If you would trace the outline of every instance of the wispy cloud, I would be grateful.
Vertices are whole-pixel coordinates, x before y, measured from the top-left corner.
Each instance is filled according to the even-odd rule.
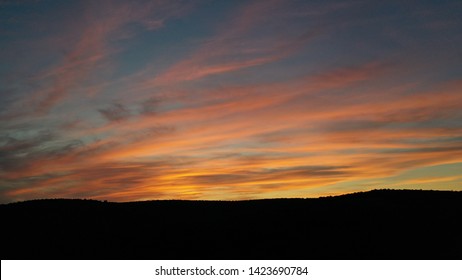
[[[462,39],[454,30],[461,23],[453,18],[449,26],[436,24],[440,20],[429,3],[420,3],[415,10],[396,2],[371,3],[360,1],[322,2],[264,1],[217,3],[186,1],[117,1],[79,2],[73,6],[63,4],[46,10],[47,18],[35,16],[37,31],[28,24],[18,27],[8,20],[5,29],[9,32],[0,56],[7,63],[0,65],[0,198],[1,202],[44,197],[85,197],[121,201],[163,198],[201,199],[239,199],[312,196],[371,188],[370,182],[381,186],[417,185],[459,188],[460,179],[453,169],[437,173],[441,166],[459,164],[462,160],[462,84],[457,74],[460,64],[455,47]],[[53,15],[59,16],[59,27],[51,21]],[[18,31],[23,39],[13,38],[14,30]],[[450,7],[442,4],[437,11],[445,11]],[[16,20],[22,22],[26,16],[18,14]],[[29,53],[23,62],[17,55]],[[20,53],[13,50],[19,46],[25,48]]]
[[[113,43],[136,35],[126,27],[130,24],[139,24],[150,30],[161,28],[169,18],[182,16],[191,9],[192,5],[174,1],[157,1],[153,2],[137,1],[130,3],[119,1],[102,1],[97,3],[89,2],[83,2],[82,12],[80,16],[84,19],[78,22],[72,21],[64,22],[73,33],[55,35],[61,37],[60,41],[53,39],[49,40],[49,44],[61,44],[64,53],[58,62],[34,75],[33,80],[34,88],[26,98],[26,100],[20,100],[20,104],[26,104],[30,108],[30,113],[40,115],[47,114],[55,107],[69,98],[76,98],[72,94],[86,89],[91,77],[105,71],[110,71],[109,57],[116,55],[120,50]]]
[[[298,51],[311,40],[319,34],[319,30],[304,30],[296,34],[262,36],[258,33],[266,34],[272,29],[280,29],[285,27],[286,14],[284,1],[255,1],[245,5],[236,11],[233,20],[221,27],[215,36],[205,42],[187,58],[173,65],[154,79],[153,84],[161,84],[197,80],[213,75],[231,72],[241,69],[265,64],[286,58]]]

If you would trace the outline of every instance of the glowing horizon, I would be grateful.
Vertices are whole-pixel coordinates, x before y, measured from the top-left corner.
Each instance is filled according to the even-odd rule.
[[[462,26],[460,1],[281,1],[128,1],[4,1],[0,5],[0,203],[39,198],[86,198],[115,201],[163,199],[205,199],[232,200],[285,197],[316,197],[380,188],[462,190]]]

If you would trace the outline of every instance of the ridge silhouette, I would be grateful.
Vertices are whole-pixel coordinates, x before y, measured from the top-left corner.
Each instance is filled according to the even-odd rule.
[[[459,229],[462,215],[462,192],[445,191],[391,190],[376,190],[339,196],[310,199],[277,199],[238,201],[181,201],[175,200],[116,203],[91,200],[65,199],[53,199],[37,200],[0,205],[3,227],[1,253],[2,259],[462,259],[462,240]]]

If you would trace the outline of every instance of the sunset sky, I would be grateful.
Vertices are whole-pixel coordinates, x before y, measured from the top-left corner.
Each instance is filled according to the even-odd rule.
[[[380,188],[462,190],[462,1],[362,1],[296,1],[280,0],[252,1],[182,1],[168,0],[146,1],[32,1],[0,0],[0,203],[41,198],[86,198],[116,201],[163,199],[204,199],[232,200],[289,197],[318,197]]]

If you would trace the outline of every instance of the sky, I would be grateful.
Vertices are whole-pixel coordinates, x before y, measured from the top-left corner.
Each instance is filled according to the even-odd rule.
[[[0,203],[45,198],[83,198],[116,201],[155,200],[159,199],[236,200],[290,197],[316,197],[387,188],[408,189],[462,190],[462,1],[393,1],[347,0],[343,1],[281,0],[249,1],[213,0],[94,1],[0,0]]]

